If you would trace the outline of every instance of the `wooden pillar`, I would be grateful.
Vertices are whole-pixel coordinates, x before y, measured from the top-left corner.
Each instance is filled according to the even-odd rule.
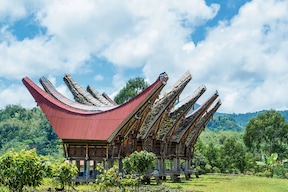
[[[78,170],[78,177],[80,173],[80,160],[75,160],[76,162],[76,166]]]
[[[94,160],[93,163],[93,167],[92,176],[95,180],[96,176],[96,172],[97,162],[98,164],[97,160]]]
[[[120,159],[119,157],[118,162],[119,173],[123,173],[123,162],[121,157]]]
[[[162,170],[161,169],[161,159],[159,158],[156,159],[155,169],[159,171],[159,174]]]
[[[176,172],[180,171],[180,159],[177,157],[173,159],[174,161],[174,171]]]
[[[88,151],[89,147],[88,149],[88,144],[86,144],[85,157],[84,165],[84,169],[86,173],[86,179],[89,179],[90,175],[90,163]]]
[[[185,172],[188,172],[190,169],[190,160],[189,159],[185,159]]]
[[[90,161],[91,160],[87,159],[85,161],[85,169],[86,175],[86,179],[89,179],[90,175]]]
[[[108,160],[109,164],[109,169],[113,167],[114,163],[114,159],[110,159]]]
[[[176,158],[173,158],[173,169],[171,175],[171,180],[174,182],[179,182],[180,180],[180,159],[178,157],[174,157]]]
[[[170,163],[170,171],[173,172],[174,168],[173,163],[173,159],[169,159]]]
[[[190,159],[185,159],[185,171],[184,169],[185,179],[188,180],[190,179],[191,172],[190,174]]]
[[[106,169],[107,171],[108,167],[108,162],[107,161],[109,160],[105,159],[103,162],[103,166],[105,170]]]
[[[166,159],[164,158],[162,158],[162,175],[163,175],[162,179],[165,180],[166,180]]]
[[[159,158],[159,173],[163,174],[164,172],[163,159],[161,158]]]
[[[108,159],[104,161],[103,160],[104,166],[104,167],[106,170],[110,169],[113,165],[114,164],[114,160],[112,159]]]

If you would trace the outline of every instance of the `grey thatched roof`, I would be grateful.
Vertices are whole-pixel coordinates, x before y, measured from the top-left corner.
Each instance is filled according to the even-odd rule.
[[[96,99],[88,92],[82,88],[79,84],[72,79],[71,75],[67,74],[66,74],[63,79],[69,89],[73,95],[75,100],[76,101],[80,103],[88,105],[101,106],[107,106]]]
[[[195,127],[190,133],[187,138],[185,142],[185,144],[187,147],[195,144],[201,132],[202,132],[209,121],[213,116],[214,114],[220,106],[221,105],[221,101],[219,99],[218,102],[202,117],[200,121],[196,122]]]
[[[161,96],[159,98],[155,103],[152,108],[145,121],[141,127],[138,136],[138,138],[146,139],[145,138],[154,131],[156,132],[158,131],[154,129],[157,129],[159,130],[161,122],[163,122],[165,118],[168,114],[169,110],[173,107],[174,103],[182,92],[185,87],[192,78],[190,72],[186,72],[175,84],[171,87]]]
[[[206,90],[206,86],[202,85],[196,89],[193,93],[175,106],[171,111],[168,116],[160,126],[160,128],[158,132],[158,139],[162,140],[166,140],[166,137],[171,137],[175,130],[184,119],[187,114],[192,107],[193,107],[196,102]]]
[[[184,121],[180,124],[178,128],[175,132],[171,140],[171,141],[179,143],[181,140],[185,139],[192,130],[194,127],[196,122],[200,120],[203,115],[208,109],[216,99],[218,97],[218,93],[217,90],[214,94],[194,111],[186,117]]]
[[[88,105],[82,104],[78,102],[73,101],[64,96],[60,93],[57,90],[52,84],[46,77],[41,77],[39,80],[45,90],[45,91],[58,100],[66,105],[76,109],[78,109],[86,111],[106,111],[110,109],[115,108],[115,106],[107,106],[103,107]]]
[[[89,93],[97,100],[104,105],[109,106],[113,106],[115,105],[110,102],[97,91],[91,86],[89,84],[86,89],[88,93]]]

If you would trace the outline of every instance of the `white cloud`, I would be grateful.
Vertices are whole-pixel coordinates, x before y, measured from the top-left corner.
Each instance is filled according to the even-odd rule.
[[[190,63],[190,67],[194,72],[196,81],[201,81],[218,88],[223,99],[223,110],[229,112],[243,112],[274,108],[279,108],[288,107],[288,100],[284,96],[284,86],[279,82],[283,82],[283,78],[288,72],[287,62],[288,58],[285,47],[288,42],[288,13],[285,11],[288,7],[287,1],[265,1],[255,0],[242,7],[238,15],[231,22],[224,22],[217,27],[210,30],[206,39],[191,52],[192,56],[187,59]],[[280,99],[282,93],[284,98]],[[202,65],[200,67],[195,65]]]
[[[283,82],[287,82],[288,66],[287,68],[288,57],[286,49],[288,45],[288,2],[273,0],[254,0],[244,5],[233,19],[229,21],[221,21],[216,27],[209,29],[206,38],[196,45],[191,40],[191,34],[200,25],[204,24],[218,13],[220,5],[207,6],[203,0],[163,1],[146,0],[118,1],[109,0],[105,1],[80,0],[66,1],[62,0],[46,1],[32,1],[19,2],[12,5],[11,1],[1,0],[0,21],[9,20],[0,29],[0,77],[6,79],[17,79],[27,76],[37,77],[50,74],[54,77],[64,73],[74,73],[87,69],[87,62],[94,57],[100,57],[116,66],[116,74],[111,73],[114,89],[117,90],[125,84],[124,75],[125,69],[142,68],[144,74],[149,82],[154,81],[161,72],[166,71],[170,78],[168,86],[175,82],[185,71],[190,70],[193,78],[185,94],[190,93],[201,84],[205,84],[211,93],[218,88],[223,104],[219,111],[232,112],[242,112],[274,108],[288,108],[288,97],[283,97],[287,94]],[[41,26],[47,29],[47,33],[32,38],[19,41],[14,37],[9,29],[10,22],[23,18],[32,14],[36,16],[35,21]],[[2,98],[12,93],[11,89],[18,89],[15,85],[1,89]],[[66,95],[67,90],[62,84],[56,87]],[[103,81],[103,75],[97,70],[96,80]],[[93,69],[93,64],[88,65]],[[10,102],[6,98],[5,103]]]
[[[104,78],[103,75],[99,74],[97,75],[93,78],[97,81],[101,81],[105,79]]]
[[[1,3],[0,10],[0,22],[3,21],[7,22],[8,21],[12,21],[21,17],[25,16],[27,12],[26,10],[24,1],[18,1],[4,0],[0,0],[0,5]]]
[[[11,84],[10,86],[6,87],[1,87],[0,96],[0,109],[4,108],[5,107],[9,104],[20,104],[24,107],[31,108],[36,107],[36,104],[26,88],[24,86],[17,84]]]
[[[115,64],[124,67],[134,67],[145,66],[152,61],[160,59],[166,62],[166,58],[171,59],[171,53],[179,54],[179,48],[185,44],[191,33],[197,25],[214,17],[217,12],[219,7],[215,5],[207,7],[203,1],[197,1],[184,1],[180,3],[176,3],[173,1],[167,1],[170,3],[165,3],[157,1],[148,1],[149,3],[143,3],[139,5],[139,1],[134,1],[131,6],[134,11],[133,15],[138,21],[133,25],[131,30],[123,36],[118,36],[118,38],[109,45],[108,49],[105,49],[102,53],[106,58]],[[157,66],[157,67],[163,63],[154,63],[154,67]],[[188,27],[184,27],[184,25],[191,25]]]
[[[12,36],[10,32],[2,29],[1,35],[5,34],[11,38],[5,39],[0,45],[7,58],[4,59],[5,63],[9,65],[13,64],[20,68],[17,72],[12,69],[2,71],[1,76],[9,77],[16,72],[16,78],[24,74],[31,75],[53,70],[55,74],[64,68],[69,72],[74,71],[83,65],[93,54],[106,57],[107,60],[120,67],[131,67],[142,66],[146,63],[148,58],[158,56],[157,52],[161,52],[166,53],[165,49],[170,49],[176,46],[182,46],[183,41],[187,38],[192,29],[181,26],[180,20],[195,25],[213,17],[218,10],[218,6],[207,7],[203,1],[198,0],[192,1],[186,0],[180,4],[173,1],[159,2],[150,0],[144,3],[136,0],[119,2],[112,1],[95,1],[87,0],[83,1],[76,0],[72,1],[45,1],[37,6],[40,9],[29,9],[33,4],[29,1],[18,6],[24,12],[20,16],[25,17],[27,11],[34,11],[40,26],[47,28],[47,34],[30,40],[18,41]],[[22,64],[16,64],[20,59]],[[13,57],[16,53],[20,56]],[[34,68],[33,73],[29,69]]]

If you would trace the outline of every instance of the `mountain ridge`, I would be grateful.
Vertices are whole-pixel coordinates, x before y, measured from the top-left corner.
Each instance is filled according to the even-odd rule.
[[[254,118],[259,114],[268,110],[262,110],[262,111],[243,113],[239,114],[233,113],[226,113],[216,112],[214,116],[207,125],[207,129],[211,130],[212,131],[235,131],[240,132],[245,130],[245,127],[251,118]],[[284,120],[288,121],[288,110],[276,110],[286,119]]]

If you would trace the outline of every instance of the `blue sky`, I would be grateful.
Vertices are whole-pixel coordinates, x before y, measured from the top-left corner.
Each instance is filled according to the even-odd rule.
[[[207,90],[202,99],[208,98],[214,91],[218,89],[222,101],[221,112],[238,113],[252,112],[267,109],[277,109],[282,110],[288,108],[288,91],[287,87],[288,77],[288,0],[207,0],[155,1],[125,0],[121,1],[109,0],[103,1],[93,0],[45,0],[41,1],[31,0],[22,1],[10,0],[0,0],[0,109],[10,104],[18,104],[30,108],[37,105],[20,80],[27,75],[38,84],[38,79],[42,76],[48,77],[54,84],[60,92],[69,97],[72,97],[62,79],[65,73],[69,73],[83,88],[90,84],[100,92],[105,92],[112,97],[122,88],[129,79],[140,76],[144,78],[151,84],[164,70],[169,76],[167,88],[171,85],[188,70],[192,73],[193,78],[183,93],[182,98],[192,93],[199,86],[205,83]]]

